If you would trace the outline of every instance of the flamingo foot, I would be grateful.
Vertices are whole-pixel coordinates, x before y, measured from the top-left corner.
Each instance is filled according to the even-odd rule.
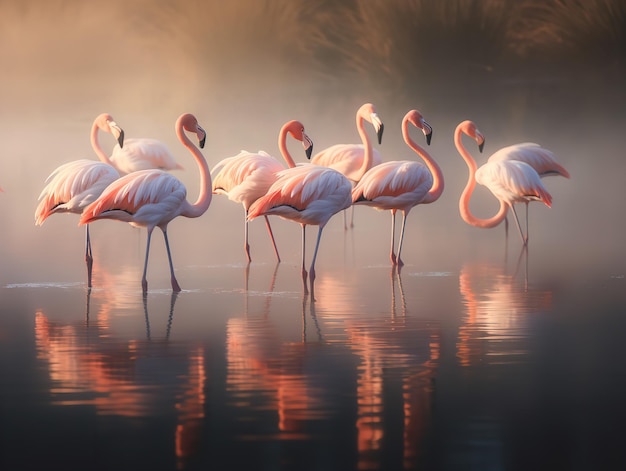
[[[390,255],[390,259],[393,266],[395,266],[397,263],[396,255],[392,252]]]
[[[246,255],[248,264],[249,263],[252,261],[250,253],[250,248],[249,244],[246,243],[244,247],[244,248]]]
[[[147,294],[148,288],[148,284],[146,278],[142,279],[142,290],[144,295]]]
[[[172,290],[177,293],[182,291],[176,279],[172,277],[171,280]]]
[[[309,292],[307,284],[307,271],[304,269],[301,270],[303,284],[304,294],[308,296]]]
[[[88,288],[92,288],[92,278],[93,258],[90,256],[86,256],[87,273],[88,283]]]

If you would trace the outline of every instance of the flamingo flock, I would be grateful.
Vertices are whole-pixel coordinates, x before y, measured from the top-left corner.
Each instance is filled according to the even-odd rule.
[[[356,111],[356,126],[362,144],[336,144],[316,154],[312,158],[313,142],[300,121],[294,120],[285,123],[279,131],[278,146],[286,165],[265,151],[249,152],[244,150],[235,156],[222,159],[211,170],[202,152],[208,135],[194,115],[185,112],[176,119],[175,130],[178,139],[196,161],[200,178],[200,191],[195,203],[189,202],[184,184],[169,171],[183,168],[165,145],[154,139],[125,139],[124,132],[111,115],[104,113],[96,117],[91,128],[91,143],[98,160],[85,159],[68,162],[55,169],[46,180],[35,214],[35,223],[40,226],[51,214],[64,213],[79,214],[79,224],[86,227],[85,259],[87,266],[87,283],[91,288],[93,261],[89,225],[98,220],[116,220],[147,229],[147,241],[141,284],[144,295],[148,289],[147,275],[152,231],[157,227],[162,230],[168,258],[172,292],[182,291],[176,276],[167,232],[168,224],[179,216],[198,218],[209,209],[213,194],[228,196],[231,201],[242,204],[244,211],[244,251],[248,264],[252,261],[248,236],[248,222],[260,217],[264,218],[277,261],[281,260],[268,217],[275,216],[300,224],[302,233],[301,270],[304,294],[313,294],[316,261],[324,227],[335,214],[357,205],[363,205],[391,213],[390,262],[399,270],[405,264],[401,256],[408,214],[417,205],[435,203],[444,192],[444,177],[440,165],[410,136],[410,125],[422,132],[428,146],[434,130],[418,110],[412,109],[403,117],[401,129],[405,145],[422,160],[384,160],[369,138],[365,123],[371,123],[380,146],[384,127],[382,120],[373,104],[365,103]],[[483,228],[495,227],[507,218],[509,208],[513,214],[524,248],[528,243],[528,204],[534,200],[551,207],[552,197],[541,180],[549,175],[571,176],[550,151],[534,143],[515,144],[498,150],[480,168],[463,142],[463,135],[473,139],[481,153],[486,140],[474,122],[467,120],[458,124],[453,137],[456,148],[469,169],[467,184],[460,194],[459,209],[461,218],[470,225]],[[500,203],[498,212],[490,218],[479,218],[470,211],[469,202],[477,183],[488,188]],[[302,143],[309,163],[296,163],[287,148],[287,135]],[[307,225],[319,226],[315,247],[309,266],[305,258],[306,230]],[[105,153],[99,143],[99,131],[111,134],[117,142],[110,157]],[[521,202],[526,204],[526,229],[522,229],[514,205]],[[402,213],[402,224],[396,250],[395,227],[397,210]],[[196,137],[196,145],[189,136]]]

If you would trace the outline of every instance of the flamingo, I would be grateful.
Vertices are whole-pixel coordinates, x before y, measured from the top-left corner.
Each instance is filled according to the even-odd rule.
[[[404,265],[401,254],[407,216],[412,208],[419,204],[427,204],[438,200],[444,189],[444,181],[441,169],[425,150],[414,142],[409,134],[409,123],[424,132],[427,144],[431,144],[432,128],[424,119],[420,112],[416,110],[410,110],[404,117],[402,123],[402,134],[407,145],[423,159],[426,165],[413,161],[391,161],[382,163],[368,170],[352,191],[353,204],[361,204],[374,207],[379,210],[390,210],[392,215],[391,232],[391,246],[390,257],[392,265],[400,267]],[[395,225],[396,210],[402,210],[403,217],[397,256],[394,251]]]
[[[277,215],[285,219],[300,223],[302,230],[302,260],[301,269],[305,295],[308,294],[307,282],[307,273],[305,267],[305,245],[306,225],[315,225],[319,226],[316,244],[309,271],[312,292],[315,278],[315,263],[323,229],[332,216],[338,212],[347,208],[351,205],[351,194],[352,186],[349,180],[341,173],[331,168],[310,164],[305,164],[283,170],[276,174],[277,179],[271,186],[265,195],[256,200],[250,207],[248,213],[248,220],[264,215]],[[364,166],[369,163],[364,160]]]
[[[84,159],[69,162],[58,167],[47,177],[45,186],[39,196],[39,203],[35,212],[35,225],[42,225],[50,215],[58,213],[66,213],[81,214],[84,208],[95,200],[106,187],[120,176],[117,170],[111,165],[110,160],[99,144],[98,134],[100,130],[110,133],[115,137],[120,147],[124,145],[124,133],[109,114],[103,113],[96,117],[91,128],[91,144],[100,161]],[[93,259],[88,224],[86,230],[85,258],[87,267],[88,281],[88,287],[91,287]]]
[[[505,161],[512,161],[512,160],[525,162],[535,169],[541,178],[548,176],[561,176],[570,179],[570,174],[562,165],[557,162],[553,152],[534,143],[528,142],[507,146],[498,150],[489,157],[488,162]],[[528,201],[525,202],[526,212],[526,232],[528,232]],[[508,233],[508,219],[505,219],[505,229],[507,235]]]
[[[366,171],[382,162],[382,158],[378,150],[374,149],[365,129],[365,121],[369,122],[373,126],[376,133],[379,145],[381,142],[384,129],[383,123],[377,113],[374,105],[370,103],[365,103],[356,111],[356,127],[362,142],[361,144],[336,144],[325,149],[316,154],[311,160],[312,164],[320,165],[332,168],[338,171],[347,177],[354,185],[362,178]],[[369,167],[364,168],[362,164],[367,159],[370,154],[371,163]],[[346,216],[344,212],[344,227],[347,228]],[[352,209],[351,218],[351,226],[353,226],[353,218],[354,214]]]
[[[147,242],[142,281],[143,294],[147,294],[147,268],[152,231],[158,226],[163,232],[169,263],[172,289],[176,292],[182,291],[175,275],[167,233],[167,224],[178,216],[197,218],[204,214],[210,205],[212,197],[211,186],[211,177],[208,165],[201,152],[186,135],[185,131],[196,135],[201,149],[204,145],[206,133],[192,114],[184,113],[177,119],[175,128],[178,139],[191,153],[198,165],[200,174],[200,194],[195,203],[189,203],[186,198],[186,187],[176,177],[164,171],[156,169],[143,170],[123,176],[109,185],[95,201],[85,208],[79,222],[80,226],[101,219],[113,219],[126,222],[136,227],[145,227],[147,231]]]
[[[250,249],[248,241],[248,211],[251,204],[267,192],[272,183],[276,180],[276,174],[285,168],[277,159],[262,151],[255,153],[241,151],[238,155],[224,159],[215,165],[212,172],[213,186],[213,193],[227,195],[231,201],[238,202],[243,204],[245,218],[244,223],[244,248],[248,262],[251,263]],[[307,158],[310,158],[313,146],[311,140],[304,131],[304,127],[299,121],[293,120],[283,124],[279,133],[278,143],[281,154],[289,167],[295,167],[295,163],[287,148],[286,141],[287,134],[302,142],[304,147]],[[278,262],[280,262],[280,258],[268,217],[264,216],[266,224]]]
[[[484,137],[472,121],[467,120],[460,123],[455,130],[454,139],[457,150],[465,161],[469,169],[469,176],[467,184],[463,191],[459,201],[459,208],[461,216],[467,223],[477,227],[490,228],[499,224],[506,217],[509,206],[513,212],[521,238],[524,245],[528,243],[528,233],[524,234],[522,230],[513,204],[519,202],[542,201],[546,206],[551,207],[552,197],[542,184],[539,174],[526,162],[515,160],[504,160],[488,162],[478,169],[475,161],[462,142],[462,134],[465,134],[476,141],[481,152],[484,145]],[[490,218],[484,219],[474,216],[469,209],[469,200],[477,182],[487,187],[500,202],[500,207],[497,213]]]

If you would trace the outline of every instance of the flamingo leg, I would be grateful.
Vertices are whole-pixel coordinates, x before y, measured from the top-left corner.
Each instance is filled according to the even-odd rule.
[[[510,206],[514,215],[517,226],[524,245],[527,244],[527,236],[525,236],[523,232],[517,215],[515,210],[514,205]]]
[[[353,204],[350,208],[350,217],[351,215],[350,224],[350,228],[353,228],[354,226],[354,214],[355,208]]]
[[[305,257],[306,235],[306,225],[301,223],[302,231],[302,253],[301,270],[303,285],[304,295],[308,294],[307,279],[307,272],[305,268]]]
[[[91,288],[92,286],[92,274],[93,260],[89,228],[89,223],[86,226],[86,249],[85,258],[87,267],[88,287]]]
[[[391,241],[390,258],[392,265],[396,265],[395,245],[395,226],[396,210],[392,208],[391,213],[392,218],[391,227]]]
[[[147,292],[147,272],[149,253],[151,240],[152,232],[154,228],[150,226],[147,230],[146,255],[145,255],[144,268],[142,278],[142,289],[144,294],[148,293]]]
[[[528,237],[529,233],[528,230],[529,220],[528,216],[529,206],[529,202],[527,201],[525,202],[526,208],[526,241],[528,241]]]
[[[348,230],[347,215],[347,210],[344,210],[343,213],[344,226],[344,230]]]
[[[403,216],[401,229],[400,238],[398,246],[397,258],[398,270],[398,274],[400,271],[400,266],[401,268],[404,264],[404,263],[401,259],[401,253],[403,242],[407,217],[407,212],[403,210],[402,213]]]
[[[323,229],[324,225],[320,225],[319,227],[316,244],[309,272],[310,277],[311,293],[312,300],[313,300],[314,282],[316,277],[315,268],[315,264],[317,256]]]
[[[272,244],[275,254],[277,258],[277,262],[280,263],[281,260],[280,257],[275,241],[272,229],[267,215],[264,215],[265,219],[266,225]]]
[[[168,258],[170,268],[171,280],[171,285],[174,292],[180,292],[181,289],[175,276],[172,258],[166,228],[161,228],[164,236]]]
[[[248,241],[248,220],[247,218],[248,212],[246,209],[245,213],[244,226],[244,251],[245,251],[248,263],[252,262],[251,261],[250,249]]]

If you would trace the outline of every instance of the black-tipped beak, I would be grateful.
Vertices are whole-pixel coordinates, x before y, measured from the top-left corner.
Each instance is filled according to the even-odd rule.
[[[432,130],[425,135],[426,139],[427,145],[430,145],[432,137],[432,132],[433,132]]]
[[[123,149],[124,136],[124,132],[122,129],[118,138],[118,143],[121,149],[122,147]]]
[[[382,142],[382,138],[384,129],[384,125],[385,124],[381,123],[380,128],[377,133],[378,140],[379,146]]]
[[[479,147],[479,152],[482,153],[483,151],[484,146],[485,142],[485,140],[484,140],[479,144],[478,149]]]
[[[307,148],[305,150],[306,158],[310,160],[312,155],[313,149],[313,144],[312,144]]]
[[[204,148],[205,143],[206,139],[206,135],[204,136],[203,136],[201,140],[199,142],[199,146],[201,149]]]

